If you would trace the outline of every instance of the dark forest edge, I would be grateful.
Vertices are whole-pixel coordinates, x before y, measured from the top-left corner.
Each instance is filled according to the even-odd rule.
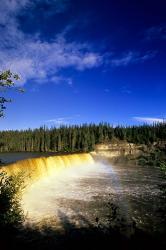
[[[136,144],[147,145],[149,146],[156,143],[161,144],[166,141],[166,123],[157,123],[152,125],[130,126],[120,126],[114,127],[107,123],[93,124],[88,124],[68,126],[62,126],[58,128],[53,128],[41,127],[37,129],[19,130],[14,130],[0,131],[0,152],[60,152],[64,153],[66,152],[70,153],[75,152],[89,152],[94,150],[96,144],[105,143],[110,143],[117,139],[118,140]]]

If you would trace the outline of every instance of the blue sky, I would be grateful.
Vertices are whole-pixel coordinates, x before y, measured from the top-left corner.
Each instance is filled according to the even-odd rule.
[[[75,124],[105,121],[115,125],[122,124],[126,125],[133,124],[150,123],[162,120],[166,115],[166,14],[166,1],[156,0],[84,0],[1,0],[0,13],[0,64],[1,70],[10,69],[22,76],[17,85],[25,87],[25,93],[21,94],[14,91],[5,94],[13,98],[13,102],[7,105],[6,117],[1,119],[0,129],[21,129],[38,127],[44,124],[49,127],[64,124]]]

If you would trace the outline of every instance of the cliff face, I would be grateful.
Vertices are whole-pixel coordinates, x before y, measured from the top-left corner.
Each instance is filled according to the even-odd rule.
[[[131,155],[135,156],[140,154],[141,150],[141,146],[136,145],[132,143],[122,142],[116,142],[118,143],[101,144],[96,145],[95,151],[97,155],[99,155],[111,158],[123,156]]]

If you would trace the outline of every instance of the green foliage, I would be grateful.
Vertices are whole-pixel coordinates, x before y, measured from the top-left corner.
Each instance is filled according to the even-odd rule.
[[[21,194],[23,189],[24,181],[23,175],[21,174],[9,176],[8,176],[4,171],[0,173],[0,227],[15,226],[19,225],[24,219],[24,215],[20,204],[21,198]]]
[[[165,161],[161,161],[160,164],[160,168],[164,173],[166,176],[166,161],[164,162]]]
[[[0,72],[0,92],[5,91],[12,87],[14,87],[15,83],[15,81],[18,81],[20,79],[18,75],[17,74],[13,74],[10,70],[7,70],[3,72]],[[0,117],[3,117],[4,115],[4,111],[6,108],[5,104],[12,101],[10,100],[12,99],[7,99],[4,97],[0,97]],[[18,90],[22,91],[21,89]]]
[[[116,143],[120,140],[125,140],[126,142],[138,144],[144,144],[149,146],[153,144],[154,142],[158,143],[162,143],[166,142],[166,123],[161,123],[152,125],[148,125],[127,127],[119,127],[114,128],[106,123],[101,123],[97,125],[95,124],[84,124],[80,126],[63,126],[59,128],[53,128],[49,129],[45,127],[42,127],[38,129],[30,130],[32,129],[17,131],[0,131],[0,152],[7,152],[11,151],[20,152],[32,151],[39,152],[87,152],[91,151],[95,149],[95,145],[99,143]],[[152,156],[152,162],[154,159]]]
[[[148,157],[142,156],[140,158],[139,156],[138,163],[139,165],[144,166],[149,164],[149,162],[147,158]]]
[[[161,169],[160,170],[166,175],[166,160],[165,147],[164,149],[156,146],[156,147],[151,149],[150,152],[145,152],[147,153],[138,157],[138,164],[144,166],[144,165],[157,167]]]
[[[8,176],[4,171],[0,172],[0,228],[10,226],[15,226],[22,222],[24,218],[23,211],[22,211],[20,203],[21,193],[23,186],[23,179],[22,175],[18,175]],[[9,70],[5,70],[7,71],[0,72],[0,92],[4,92],[9,89],[15,86],[15,81],[17,81],[21,78],[16,74],[14,74]],[[6,97],[1,96],[0,99],[0,117],[4,117],[4,111],[6,108],[5,104],[12,101],[9,99],[4,98]],[[5,145],[2,143],[0,143],[0,146]],[[21,91],[23,90],[19,89],[17,90]]]

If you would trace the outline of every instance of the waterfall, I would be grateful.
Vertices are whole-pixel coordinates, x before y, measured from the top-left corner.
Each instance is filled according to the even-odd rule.
[[[6,171],[8,175],[17,174],[21,172],[27,177],[32,180],[37,180],[42,178],[45,177],[53,175],[58,174],[58,172],[66,168],[75,167],[85,164],[93,164],[94,162],[93,158],[92,158],[91,154],[87,153],[81,153],[77,154],[72,154],[66,155],[52,156],[46,157],[34,158],[23,160],[21,160],[7,166],[0,168],[5,171]]]

